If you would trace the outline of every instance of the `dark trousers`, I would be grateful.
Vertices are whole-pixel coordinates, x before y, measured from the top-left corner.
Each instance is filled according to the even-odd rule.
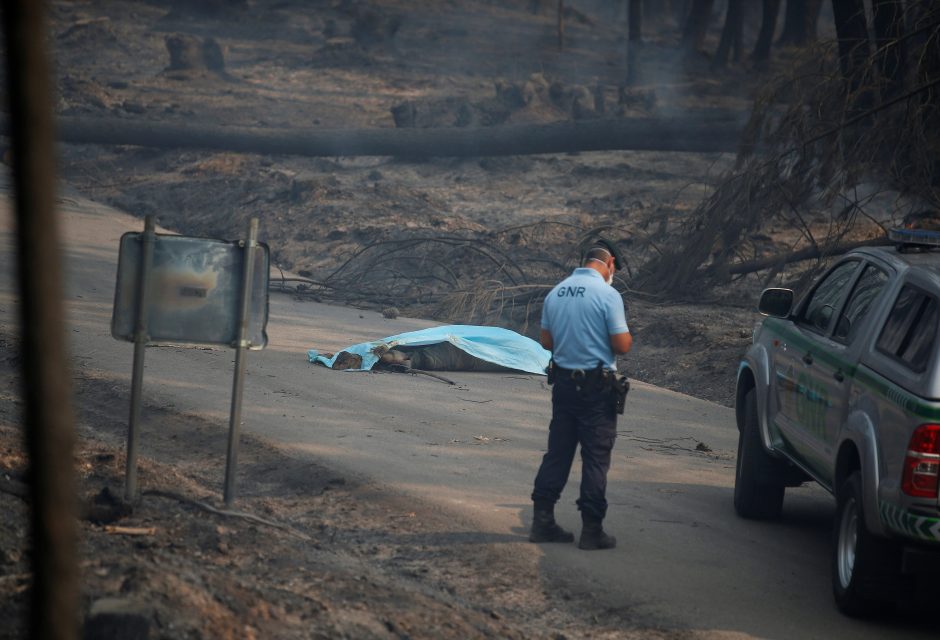
[[[600,519],[605,518],[607,507],[606,495],[607,473],[610,465],[611,453],[616,436],[616,415],[610,388],[578,388],[573,380],[563,379],[555,382],[552,394],[552,418],[549,429],[548,447],[535,480],[532,500],[537,504],[554,505],[558,500],[567,482],[577,445],[581,446],[582,472],[580,495],[577,504],[582,513]]]

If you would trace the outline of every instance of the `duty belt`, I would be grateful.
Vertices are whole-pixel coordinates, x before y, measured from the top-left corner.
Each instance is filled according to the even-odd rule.
[[[603,368],[603,364],[591,369],[568,369],[560,367],[552,360],[546,372],[548,376],[547,383],[552,384],[559,380],[568,380],[574,383],[579,392],[589,389],[600,389],[607,388],[612,391],[611,396],[616,414],[624,414],[625,402],[630,386],[629,381],[624,375],[618,375],[616,371]]]
[[[601,368],[581,369],[569,369],[563,368],[553,363],[554,372],[557,379],[568,379],[578,381],[596,380],[603,379],[615,374],[615,371]]]

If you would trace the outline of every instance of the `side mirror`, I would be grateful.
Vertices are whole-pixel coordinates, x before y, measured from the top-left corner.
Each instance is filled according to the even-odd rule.
[[[780,318],[784,318],[788,317],[792,308],[794,297],[794,293],[791,289],[777,288],[768,288],[763,291],[760,298],[758,306],[758,310],[761,314]]]

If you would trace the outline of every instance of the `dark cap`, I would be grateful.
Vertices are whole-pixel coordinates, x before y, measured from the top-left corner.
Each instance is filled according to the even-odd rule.
[[[598,237],[588,244],[585,245],[588,251],[594,248],[601,248],[607,251],[614,259],[614,265],[617,270],[621,270],[626,262],[614,243],[602,237]]]

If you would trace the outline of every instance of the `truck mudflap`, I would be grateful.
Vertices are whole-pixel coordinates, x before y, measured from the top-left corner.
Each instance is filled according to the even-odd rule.
[[[879,504],[881,519],[886,528],[905,537],[931,542],[940,543],[940,518],[916,515],[883,501]]]

